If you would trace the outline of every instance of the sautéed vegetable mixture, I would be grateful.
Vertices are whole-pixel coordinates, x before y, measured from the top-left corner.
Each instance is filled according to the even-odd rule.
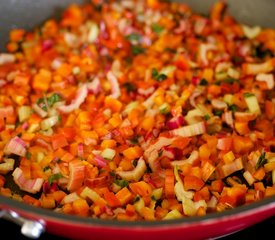
[[[275,30],[239,23],[228,13],[224,2],[218,2],[211,7],[207,16],[193,12],[186,4],[157,0],[138,0],[110,1],[95,0],[82,5],[72,4],[65,9],[60,19],[49,19],[33,30],[15,29],[10,32],[10,39],[6,46],[7,52],[0,54],[0,194],[28,204],[66,214],[105,219],[128,220],[162,220],[204,215],[213,212],[221,212],[257,201],[275,194],[275,93],[274,89],[275,51]],[[7,176],[12,179],[22,195],[7,186]]]

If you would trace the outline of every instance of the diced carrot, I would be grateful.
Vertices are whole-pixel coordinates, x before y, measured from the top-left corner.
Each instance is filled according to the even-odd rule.
[[[125,187],[123,188],[115,194],[115,195],[119,201],[122,206],[126,205],[128,203],[133,199],[133,195],[132,194],[128,189],[129,188]]]
[[[25,202],[27,204],[33,205],[39,207],[41,206],[41,202],[37,199],[33,197],[32,197],[29,195],[24,195],[23,198],[23,202]]]
[[[260,168],[256,170],[257,171],[253,173],[253,177],[256,179],[261,181],[265,176],[266,172],[265,174],[265,170],[264,167],[260,167]]]
[[[130,188],[133,193],[137,195],[143,196],[147,196],[151,194],[152,190],[151,186],[147,183],[143,181],[138,181],[140,182],[130,183],[129,186]]]
[[[142,149],[138,146],[133,146],[135,147],[130,147],[124,150],[123,153],[123,154],[126,158],[131,160],[141,157],[143,153]]]
[[[115,194],[112,192],[108,191],[104,193],[104,198],[109,206],[112,207],[119,207],[121,204],[119,200]]]
[[[67,140],[63,134],[54,134],[52,137],[52,146],[54,150],[67,146],[68,144]]]
[[[89,206],[86,200],[82,199],[78,199],[74,201],[73,200],[72,206],[74,213],[79,216],[88,216],[89,214]]]
[[[195,176],[189,175],[188,175],[184,177],[184,181],[183,182],[185,190],[194,190],[198,191],[199,190],[204,186],[204,182],[199,178]]]
[[[253,147],[253,143],[251,139],[248,137],[234,136],[233,139],[233,150],[237,153],[246,153],[250,151]]]
[[[56,191],[55,191],[52,193],[53,197],[57,203],[61,203],[61,202],[66,195],[67,194],[63,191],[60,190]]]
[[[175,196],[174,188],[175,182],[175,178],[174,173],[172,169],[166,169],[165,172],[165,176],[164,191],[166,198],[174,198]]]
[[[149,221],[155,220],[155,215],[154,210],[147,207],[143,207],[141,210],[141,214],[144,218],[146,220],[151,220]]]
[[[40,199],[41,205],[44,208],[51,209],[55,208],[56,204],[55,205],[55,200],[51,194],[42,194]]]

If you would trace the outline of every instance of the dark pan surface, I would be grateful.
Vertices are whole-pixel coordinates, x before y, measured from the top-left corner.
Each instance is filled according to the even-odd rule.
[[[11,29],[16,28],[22,28],[30,30],[32,28],[40,24],[48,18],[54,16],[58,16],[67,5],[71,3],[80,3],[86,0],[0,0],[0,51],[4,51],[6,42],[8,41],[8,34]],[[275,4],[275,0],[228,0],[229,8],[229,12],[239,21],[251,25],[259,25],[265,27],[275,27],[275,20],[274,16]],[[195,11],[206,14],[208,13],[210,8],[216,0],[182,0],[186,3]]]

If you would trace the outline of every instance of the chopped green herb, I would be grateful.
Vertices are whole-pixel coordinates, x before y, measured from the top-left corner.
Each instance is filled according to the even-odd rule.
[[[126,38],[127,40],[132,41],[139,41],[141,37],[138,33],[133,33],[126,36]]]
[[[209,83],[208,82],[207,80],[203,78],[203,80],[202,78],[199,84],[199,85],[204,86],[205,86]]]
[[[116,184],[121,187],[123,188],[128,186],[129,183],[127,183],[129,182],[123,179],[116,179],[114,180],[115,184]]]
[[[167,78],[167,76],[165,74],[161,73],[158,72],[157,69],[153,68],[152,71],[152,77],[156,80],[160,82],[166,80]]]
[[[216,116],[220,116],[219,117],[222,115],[223,111],[221,110],[214,110],[213,114]]]
[[[163,150],[160,150],[158,154],[159,157],[161,157],[163,153]]]
[[[32,154],[30,152],[26,152],[26,157],[27,159],[31,159]]]
[[[210,119],[210,117],[207,113],[204,117],[204,118],[206,121]]]
[[[228,108],[230,111],[235,112],[237,111],[237,106],[233,104],[234,105],[230,105]]]
[[[152,71],[152,76],[154,79],[158,76],[158,72],[156,68],[153,68]]]
[[[36,103],[37,103],[38,106],[45,111],[47,111],[46,103],[45,102],[44,98],[39,98]]]
[[[128,92],[132,92],[136,91],[136,87],[133,83],[127,82],[122,85],[126,88],[127,93]]]
[[[137,55],[141,54],[145,52],[145,49],[140,46],[136,45],[132,45],[131,50],[133,55]]]
[[[256,169],[257,169],[264,165],[267,161],[265,157],[266,153],[267,152],[263,152],[260,156],[258,160],[256,165]]]
[[[132,163],[134,167],[136,167],[138,162],[138,159],[134,159]]]
[[[53,182],[63,177],[64,176],[60,173],[56,173],[56,174],[51,175],[48,179],[49,184],[52,185]]]
[[[155,79],[160,82],[166,80],[167,78],[168,77],[164,74],[159,74],[157,78]]]
[[[253,94],[251,93],[246,92],[248,93],[244,93],[243,96],[246,98],[248,98],[256,95]]]
[[[111,171],[110,174],[110,176],[115,177],[116,177],[116,176],[115,172]]]
[[[168,107],[166,107],[160,110],[161,115],[162,114],[165,115],[169,113],[170,111]]]
[[[152,29],[155,33],[160,34],[164,29],[165,28],[156,23],[155,22],[152,26]]]
[[[48,104],[50,107],[54,105],[54,103],[61,101],[62,99],[60,95],[56,93],[53,94],[48,98],[47,99]]]

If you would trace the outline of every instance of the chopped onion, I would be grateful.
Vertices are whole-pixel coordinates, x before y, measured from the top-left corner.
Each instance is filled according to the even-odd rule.
[[[112,71],[109,71],[107,74],[107,79],[111,85],[111,93],[112,91],[111,97],[115,98],[115,99],[119,97],[121,94],[119,85],[118,80],[114,74],[113,75]]]
[[[11,63],[15,62],[16,59],[14,55],[13,54],[5,53],[1,53],[0,56],[0,65],[6,64],[7,63]]]
[[[101,153],[101,155],[104,159],[111,160],[115,157],[116,153],[116,151],[110,148],[108,148],[104,149]]]
[[[199,59],[202,63],[204,65],[208,65],[209,61],[208,63],[207,52],[209,51],[217,49],[215,48],[217,47],[213,44],[201,44],[199,48]]]
[[[223,109],[227,108],[227,104],[223,101],[218,99],[212,99],[211,102],[212,106],[217,109],[223,110]]]
[[[191,109],[193,110],[189,110],[187,114],[184,118],[184,120],[189,124],[187,125],[191,125],[202,121],[202,118],[205,114],[199,109]]]
[[[79,143],[78,146],[77,151],[78,149],[78,156],[81,158],[85,157],[84,156],[84,145],[81,143]]]
[[[79,108],[80,106],[85,100],[88,94],[88,91],[87,84],[83,84],[82,87],[81,85],[77,91],[77,93],[75,99],[68,105],[59,106],[58,109],[59,110],[62,112],[67,113],[69,113]]]
[[[251,27],[246,25],[242,25],[242,27],[244,34],[248,39],[252,39],[258,36],[261,31],[261,27],[257,26],[255,26]]]
[[[16,136],[9,141],[5,147],[4,152],[6,154],[13,154],[24,157],[26,154],[26,144],[23,140]]]
[[[49,129],[58,123],[59,119],[59,117],[57,116],[54,116],[47,118],[43,120],[40,122],[40,126],[42,130],[47,130]]]
[[[98,37],[99,33],[99,28],[97,24],[93,22],[89,22],[89,27],[88,38],[88,42],[90,43],[94,43]]]
[[[198,151],[194,150],[190,155],[189,158],[183,160],[179,160],[173,161],[172,160],[171,165],[176,166],[181,166],[187,163],[188,163],[192,165],[195,161],[199,159],[199,155]]]
[[[170,131],[171,134],[176,136],[189,137],[198,135],[202,134],[206,132],[206,129],[205,122],[200,122],[198,123],[186,126],[176,129]]]
[[[248,107],[250,113],[254,113],[258,115],[262,114],[261,113],[261,110],[257,99],[255,95],[252,95],[248,97],[244,97],[244,99]]]
[[[141,177],[142,177],[146,170],[147,169],[146,164],[143,158],[140,158],[137,163],[137,165],[134,170],[130,171],[118,171],[116,172],[119,176],[128,181],[139,181]]]
[[[69,180],[67,185],[67,189],[72,192],[78,189],[82,186],[85,175],[85,166],[83,165],[81,160],[74,160],[69,162]]]
[[[106,160],[100,155],[96,155],[94,159],[99,167],[104,167],[108,164],[108,160]]]
[[[269,74],[261,73],[257,75],[256,78],[257,81],[265,82],[267,86],[268,89],[272,90],[274,87],[274,78],[273,74]]]
[[[99,78],[97,77],[95,77],[91,83],[87,83],[87,87],[89,92],[91,92],[96,95],[97,94],[101,91],[101,87]]]
[[[256,180],[251,173],[247,170],[247,172],[246,170],[243,174],[243,176],[249,185],[251,186]]]
[[[79,199],[80,199],[80,198],[76,192],[72,192],[74,193],[71,193],[67,195],[62,199],[61,204],[64,204],[71,203]]]
[[[147,96],[153,93],[155,89],[155,87],[154,86],[150,86],[152,87],[145,89],[141,88],[137,88],[139,89],[137,90],[139,94],[146,96]]]
[[[25,178],[25,177],[22,170],[21,169],[17,167],[12,174],[14,181],[20,188],[20,189],[30,193],[32,193],[34,194],[40,191],[44,182],[44,180],[43,178],[29,179]]]
[[[31,116],[32,112],[32,110],[30,106],[20,106],[18,109],[18,113],[19,121],[22,122],[26,121]]]
[[[3,163],[0,163],[0,174],[6,174],[14,169],[15,160],[11,158],[5,158]]]
[[[43,118],[46,117],[48,113],[41,108],[36,104],[36,103],[32,105],[33,110],[41,117]]]

